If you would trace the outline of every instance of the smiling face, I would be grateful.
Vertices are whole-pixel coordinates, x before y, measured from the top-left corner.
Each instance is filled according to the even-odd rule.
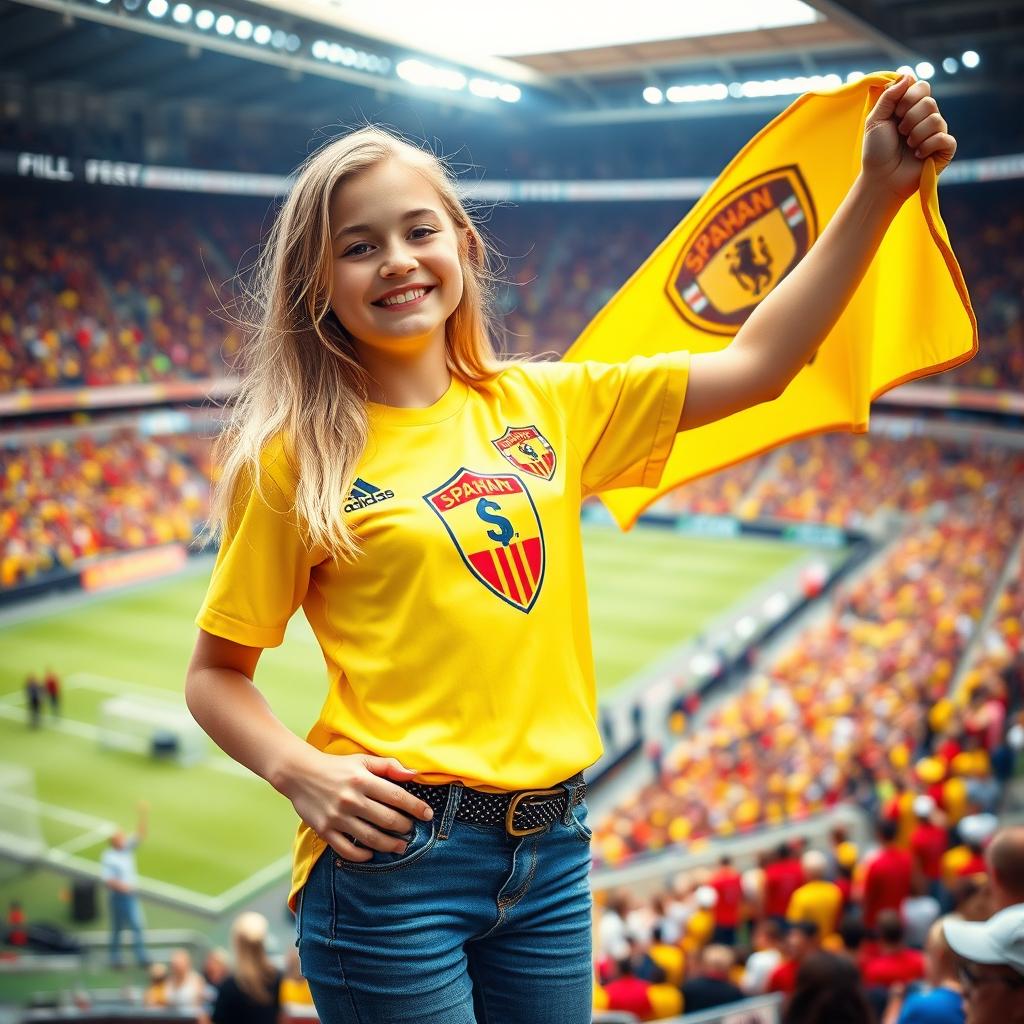
[[[367,346],[387,355],[408,358],[445,343],[445,322],[458,306],[464,288],[459,255],[460,232],[450,220],[435,189],[423,175],[399,159],[391,158],[353,176],[336,188],[330,207],[333,271],[331,308],[359,347]]]

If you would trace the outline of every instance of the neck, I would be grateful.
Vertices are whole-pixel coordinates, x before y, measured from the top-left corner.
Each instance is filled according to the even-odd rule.
[[[397,354],[366,345],[358,345],[359,360],[369,375],[368,396],[371,402],[403,408],[424,408],[433,404],[444,395],[451,383],[451,374],[448,368],[445,345],[429,345],[414,352]]]

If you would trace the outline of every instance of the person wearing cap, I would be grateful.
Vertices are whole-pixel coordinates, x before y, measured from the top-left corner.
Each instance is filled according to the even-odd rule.
[[[715,928],[715,918],[714,909],[718,900],[718,892],[709,885],[700,885],[693,895],[698,909],[688,919],[683,940],[683,948],[689,954],[697,952],[710,942]]]
[[[995,833],[985,850],[985,859],[988,869],[989,883],[996,910],[1001,910],[1016,904],[1024,904],[1024,826],[1010,826]]]
[[[1024,1024],[1024,905],[1014,905],[1000,911],[984,922],[973,922],[947,917],[942,922],[945,938],[952,950],[960,959],[958,974],[964,993],[967,1024]]]
[[[913,807],[917,822],[911,833],[909,844],[916,871],[927,880],[929,893],[937,899],[941,899],[941,860],[949,845],[947,831],[935,818],[937,810],[935,800],[927,794],[920,794],[915,798]]]

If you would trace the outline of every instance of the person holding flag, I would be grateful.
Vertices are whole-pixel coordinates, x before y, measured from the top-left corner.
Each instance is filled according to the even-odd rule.
[[[590,845],[584,774],[602,755],[583,568],[579,506],[586,495],[660,486],[678,436],[779,397],[828,337],[921,176],[946,166],[956,148],[926,83],[876,76],[852,89],[857,116],[841,129],[864,143],[861,170],[808,253],[793,262],[817,218],[800,168],[762,167],[699,228],[680,265],[675,298],[725,322],[740,296],[756,293],[758,305],[725,348],[665,351],[605,362],[500,362],[492,348],[487,251],[441,160],[380,128],[366,127],[325,145],[301,166],[260,257],[247,368],[217,454],[221,466],[211,518],[222,536],[185,685],[189,709],[218,745],[289,798],[299,818],[291,890],[302,969],[324,1024],[373,1020],[427,1024],[583,1024],[590,1021],[592,984]],[[288,621],[301,604],[324,654],[329,692],[305,743],[282,724],[252,682],[261,652],[282,642]],[[884,298],[911,288],[921,336],[932,335],[915,254],[896,269]],[[651,342],[641,328],[620,335],[639,348]],[[864,99],[884,85],[865,121]]]

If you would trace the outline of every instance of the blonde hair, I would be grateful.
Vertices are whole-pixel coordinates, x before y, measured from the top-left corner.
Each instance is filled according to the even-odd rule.
[[[270,1004],[274,996],[273,983],[277,972],[267,957],[265,944],[270,925],[264,916],[256,912],[244,912],[234,921],[231,931],[235,962],[234,976],[239,989],[254,1002],[265,1005]]]
[[[337,188],[352,177],[388,159],[401,159],[430,182],[459,235],[459,256],[463,277],[463,295],[445,327],[447,364],[452,375],[472,387],[493,379],[502,367],[492,343],[496,323],[492,291],[497,279],[488,265],[489,247],[456,193],[455,176],[442,159],[379,126],[367,126],[325,145],[302,164],[254,267],[252,283],[245,287],[243,329],[247,336],[241,350],[243,374],[229,422],[215,444],[214,461],[218,469],[207,536],[224,531],[241,481],[249,478],[262,496],[261,456],[268,443],[281,436],[290,467],[298,481],[293,508],[307,543],[338,560],[351,560],[359,551],[342,510],[368,439],[367,376],[356,355],[352,338],[331,309],[332,265],[329,206]]]

